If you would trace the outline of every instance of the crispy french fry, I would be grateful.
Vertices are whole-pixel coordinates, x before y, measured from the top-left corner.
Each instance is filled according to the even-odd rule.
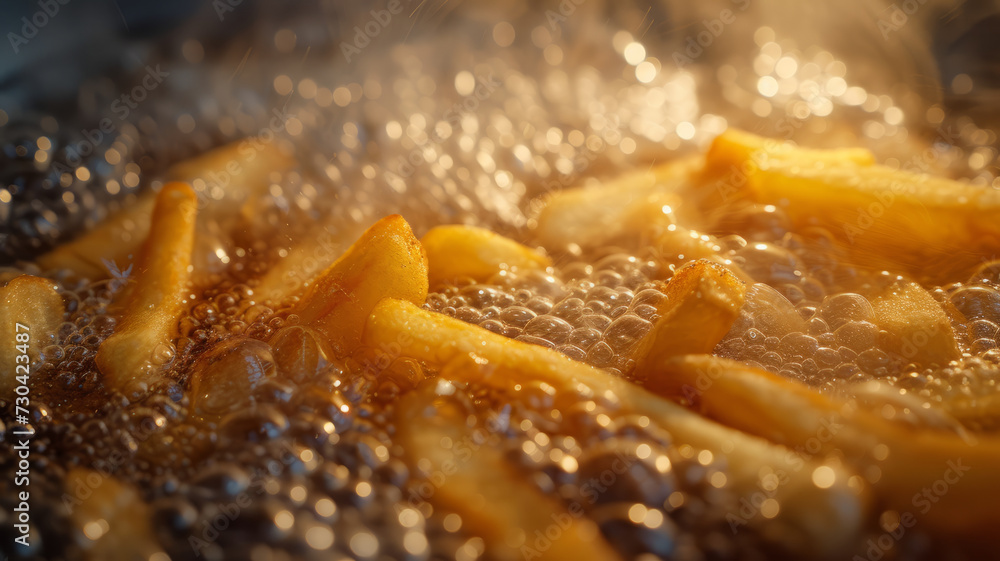
[[[254,291],[257,301],[280,305],[294,295],[304,290],[315,277],[334,263],[366,229],[361,224],[347,223],[318,225],[314,232],[293,245],[286,256],[276,263],[259,279]]]
[[[821,149],[799,148],[793,142],[763,137],[737,129],[728,129],[714,139],[706,155],[704,169],[697,181],[698,188],[691,191],[688,196],[701,211],[713,223],[728,219],[734,204],[752,199],[752,193],[747,186],[749,179],[763,166],[784,162],[794,166],[843,167],[853,169],[874,164],[874,158],[870,151],[861,148]]]
[[[739,277],[747,281],[751,278],[720,254],[720,246],[714,238],[686,227],[680,223],[691,224],[700,222],[700,218],[690,212],[678,212],[691,207],[682,202],[688,195],[690,179],[701,168],[698,159],[690,158],[661,165],[648,171],[629,174],[597,188],[577,188],[551,194],[537,217],[536,238],[545,246],[561,249],[575,243],[585,248],[598,247],[616,243],[637,243],[644,247],[651,246],[657,257],[666,262],[681,263],[696,259],[705,259],[725,265]]]
[[[701,158],[688,158],[659,165],[645,171],[630,173],[596,187],[580,187],[556,192],[549,195],[536,219],[535,233],[541,245],[554,250],[561,250],[573,244],[586,248],[600,246],[608,240],[635,231],[637,226],[637,219],[648,213],[652,205],[658,208],[670,201],[674,208],[678,208],[682,199],[679,193],[702,164]],[[654,205],[650,198],[655,198],[659,205]]]
[[[746,168],[756,169],[773,161],[779,160],[810,165],[841,166],[869,166],[875,163],[874,155],[868,150],[863,148],[818,149],[799,147],[792,142],[763,137],[742,130],[730,128],[715,138],[707,152],[705,171],[707,175],[729,175],[736,169],[745,174],[750,173]]]
[[[0,391],[5,395],[12,395],[14,387],[20,385],[16,377],[30,375],[31,368],[39,362],[41,349],[55,342],[55,333],[63,320],[65,305],[53,282],[47,279],[28,275],[21,275],[13,279],[0,289],[0,342]],[[23,354],[17,346],[27,351]],[[18,358],[27,355],[27,360]]]
[[[645,380],[645,387],[660,395],[686,397],[696,409],[727,425],[790,447],[812,446],[819,453],[837,453],[871,480],[874,493],[886,506],[900,512],[916,510],[915,516],[925,522],[920,527],[927,532],[960,536],[988,535],[994,528],[993,522],[1000,513],[995,497],[1000,496],[1000,480],[995,476],[1000,464],[1000,440],[982,435],[973,442],[952,432],[907,426],[860,409],[850,402],[839,401],[791,380],[732,361],[708,355],[691,355],[667,360],[658,375]]]
[[[551,261],[546,255],[486,229],[460,225],[449,225],[432,228],[420,241],[427,253],[429,266],[429,282],[432,287],[444,282],[465,278],[471,278],[480,282],[485,281],[505,267],[511,267],[523,270],[544,269],[551,265]]]
[[[533,486],[506,460],[502,449],[492,442],[480,440],[485,432],[468,425],[465,414],[455,402],[426,391],[408,393],[399,403],[396,410],[396,424],[399,428],[398,436],[411,466],[425,466],[430,474],[444,474],[444,480],[435,479],[436,487],[429,500],[440,508],[456,512],[462,517],[463,525],[486,541],[490,556],[504,560],[535,558],[542,560],[619,560],[619,556],[604,539],[596,525],[579,510],[571,512],[556,500],[543,494]],[[536,531],[543,536],[554,527],[560,528],[559,536],[546,542],[547,547],[535,549]],[[448,449],[442,445],[446,439],[455,444]]]
[[[940,304],[919,284],[911,282],[902,282],[893,284],[871,300],[875,315],[875,324],[888,333],[884,348],[922,367],[934,365],[943,366],[952,360],[960,358],[961,354],[950,320]]]
[[[199,217],[199,231],[207,235],[232,227],[243,203],[266,192],[269,173],[290,168],[294,162],[290,156],[273,143],[250,144],[246,141],[226,145],[174,166],[167,173],[168,180],[191,183],[203,204]],[[67,269],[73,271],[76,277],[94,280],[105,278],[110,275],[108,262],[125,269],[149,234],[156,197],[155,193],[147,192],[131,205],[107,219],[88,233],[41,256],[36,262],[45,269]],[[214,262],[210,248],[206,246],[195,254],[194,260],[204,272],[205,266]]]
[[[905,271],[922,281],[940,284],[964,278],[989,255],[1000,249],[1000,223],[995,218],[1000,212],[1000,192],[955,181],[878,166],[858,167],[827,167],[798,163],[774,162],[752,173],[747,182],[748,192],[756,202],[779,205],[796,228],[819,226],[826,228],[844,247],[855,265],[877,270],[888,268]]]
[[[303,324],[313,328],[324,334],[338,353],[347,353],[354,349],[359,341],[366,319],[379,300],[386,298],[398,298],[422,304],[428,295],[427,258],[421,245],[404,219],[397,214],[382,219],[371,227],[335,262],[316,278],[295,308]]]
[[[150,220],[155,202],[155,195],[150,193],[107,219],[94,229],[74,240],[59,246],[38,258],[37,263],[44,269],[64,269],[72,271],[75,277],[95,280],[108,277],[110,273],[105,261],[124,268],[148,234],[150,229]]]
[[[849,486],[850,473],[836,465],[802,458],[792,451],[717,424],[624,380],[568,358],[553,350],[509,339],[449,317],[422,309],[408,302],[387,298],[376,306],[366,324],[363,345],[375,348],[388,348],[405,340],[400,353],[443,369],[442,376],[482,383],[507,391],[515,400],[522,395],[517,389],[521,384],[544,383],[553,388],[557,407],[568,405],[581,399],[605,399],[618,403],[622,410],[650,417],[669,429],[677,442],[708,450],[727,461],[729,484],[734,492],[745,497],[759,492],[763,473],[779,473],[787,481],[775,489],[773,497],[780,505],[780,510],[772,520],[754,516],[748,523],[759,528],[765,525],[778,531],[789,547],[805,551],[840,552],[856,535],[867,514],[868,502],[865,486]],[[812,482],[812,476],[819,468],[827,476],[823,489]]]
[[[164,186],[157,197],[149,236],[140,250],[137,280],[125,296],[124,309],[115,333],[102,343],[96,356],[96,361],[109,386],[121,389],[134,379],[149,381],[156,371],[153,358],[158,346],[169,346],[175,334],[180,315],[184,309],[187,295],[197,207],[196,196],[189,185],[182,183],[171,183]]]
[[[96,561],[112,559],[153,559],[153,556],[166,558],[149,523],[151,512],[135,487],[104,473],[84,468],[76,467],[68,473],[65,482],[64,504],[69,503],[75,541],[84,551],[85,559]]]
[[[249,140],[245,139],[216,148],[196,157],[175,164],[167,171],[167,180],[190,183],[197,194],[203,192],[207,201],[206,216],[218,221],[227,222],[239,216],[242,204],[267,191],[272,173],[286,171],[295,165],[294,157],[273,141],[266,142],[259,139]]]
[[[700,259],[680,268],[665,286],[666,298],[657,306],[659,318],[654,324],[650,332],[637,343],[637,347],[629,354],[637,359],[636,369],[641,372],[662,363],[667,357],[685,354],[711,352],[723,337],[728,333],[738,316],[745,297],[746,285],[724,266]]]

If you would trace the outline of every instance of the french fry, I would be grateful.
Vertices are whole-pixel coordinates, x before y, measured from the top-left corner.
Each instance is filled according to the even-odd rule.
[[[660,261],[681,263],[697,259],[704,259],[725,265],[743,280],[749,281],[750,277],[722,256],[720,246],[714,238],[683,226],[699,223],[701,217],[684,210],[693,207],[682,202],[689,197],[691,178],[699,173],[700,163],[696,157],[660,165],[648,171],[629,174],[596,188],[579,188],[558,192],[549,196],[536,221],[535,235],[542,245],[562,250],[574,242],[584,248],[599,247],[617,243],[634,243],[643,247],[651,247]]]
[[[779,531],[790,548],[809,551],[840,552],[855,537],[868,512],[868,499],[865,488],[849,486],[850,473],[836,465],[800,457],[794,452],[713,422],[624,380],[582,363],[574,361],[553,350],[509,339],[453,318],[425,310],[405,301],[385,299],[376,306],[366,324],[363,345],[374,348],[389,348],[403,340],[409,341],[401,350],[402,355],[417,359],[443,370],[442,376],[485,384],[506,391],[514,399],[521,398],[520,385],[543,383],[553,388],[557,407],[567,406],[582,399],[601,399],[616,402],[623,411],[646,416],[663,424],[678,442],[709,451],[727,462],[729,483],[735,494],[747,497],[759,492],[763,473],[780,473],[787,481],[772,492],[781,509],[772,520],[756,516],[747,522],[758,528],[766,525]],[[829,475],[825,489],[815,485],[810,477],[820,468]]]
[[[1000,192],[955,181],[878,166],[858,167],[837,167],[809,166],[799,163],[775,162],[752,173],[747,182],[748,192],[755,201],[778,205],[797,229],[820,225],[829,231],[848,252],[852,264],[874,270],[891,269],[904,271],[924,282],[939,284],[966,278],[973,269],[1000,247],[1000,222],[994,219],[1000,212]]]
[[[139,252],[137,280],[126,295],[122,314],[115,333],[102,343],[95,358],[108,386],[122,389],[133,380],[151,381],[156,372],[154,355],[158,346],[169,346],[176,332],[179,319],[185,308],[190,275],[191,255],[194,238],[197,203],[195,194],[189,185],[182,183],[169,183],[163,187],[157,197],[149,236]]]
[[[420,241],[428,255],[430,286],[437,286],[445,282],[469,277],[478,282],[484,282],[505,267],[510,267],[525,270],[545,269],[551,265],[551,261],[546,255],[486,229],[460,225],[449,225],[432,228]]]
[[[763,166],[784,162],[794,166],[843,167],[853,169],[874,165],[874,157],[870,151],[861,148],[821,149],[802,148],[789,141],[762,137],[745,131],[730,128],[715,138],[706,154],[703,172],[696,182],[698,186],[689,193],[688,197],[712,223],[728,219],[734,204],[752,199],[752,193],[748,188],[749,179]]]
[[[295,158],[273,141],[266,142],[260,139],[249,140],[245,139],[216,148],[196,157],[175,164],[167,171],[167,180],[190,183],[196,193],[205,193],[206,206],[204,216],[218,222],[227,223],[238,217],[242,210],[241,205],[266,192],[271,182],[270,176],[276,172],[283,172],[295,166]]]
[[[581,505],[575,505],[578,510],[570,511],[555,499],[543,494],[506,460],[502,449],[482,435],[484,431],[468,424],[465,414],[455,401],[418,389],[406,395],[397,405],[396,416],[399,440],[411,466],[425,466],[428,473],[434,475],[435,489],[429,500],[439,508],[459,513],[465,527],[485,540],[490,557],[505,560],[536,558],[540,560],[620,560],[619,556],[603,538],[595,523],[584,516]],[[559,535],[539,547],[534,542],[536,535],[553,536],[556,527]],[[453,444],[448,449],[442,445],[447,438]]]
[[[664,287],[666,297],[657,305],[658,319],[649,333],[638,342],[636,348],[628,354],[637,358],[637,371],[641,372],[662,363],[667,357],[683,354],[711,352],[719,342],[730,330],[739,313],[745,298],[746,284],[724,266],[705,260],[698,260],[680,268]]]
[[[372,226],[335,262],[316,278],[294,309],[303,324],[318,330],[329,340],[335,352],[342,354],[351,352],[360,340],[365,321],[379,300],[386,298],[397,298],[421,304],[426,300],[428,290],[426,254],[404,219],[397,214],[382,219]]]
[[[700,158],[688,158],[659,165],[649,170],[627,174],[596,187],[580,187],[551,193],[545,200],[544,205],[536,218],[535,234],[540,244],[550,249],[561,250],[573,244],[586,248],[603,245],[607,240],[635,231],[637,224],[636,219],[649,212],[651,206],[661,207],[666,201],[670,201],[674,208],[679,208],[681,200],[680,191],[702,164]],[[653,205],[650,198],[655,198],[659,205]]]
[[[28,275],[17,276],[0,289],[0,342],[0,392],[8,396],[13,395],[15,386],[22,385],[17,380],[17,376],[28,376],[33,366],[39,363],[41,349],[55,343],[55,334],[63,320],[65,307],[62,297],[57,291],[55,283],[47,279]],[[18,346],[27,351],[22,354]],[[28,359],[19,359],[25,355]]]
[[[645,387],[662,396],[685,396],[697,410],[724,424],[790,447],[812,446],[820,454],[842,454],[846,463],[868,476],[877,499],[886,507],[900,512],[917,510],[924,531],[955,536],[985,536],[991,533],[1000,510],[995,498],[1000,495],[1000,480],[995,476],[1000,463],[1000,440],[987,436],[977,436],[975,442],[949,431],[918,428],[894,422],[859,408],[850,402],[839,401],[791,380],[732,361],[708,355],[690,355],[667,360],[658,375],[645,380]]]
[[[731,174],[734,169],[746,174],[774,161],[781,160],[793,163],[810,165],[862,167],[874,165],[875,161],[874,155],[865,148],[816,149],[799,147],[792,142],[763,137],[738,129],[730,128],[714,139],[706,155],[705,174],[712,176],[722,176]]]
[[[889,267],[902,270],[923,281],[941,284],[967,276],[972,269],[1000,247],[1000,225],[992,218],[1000,208],[1000,193],[951,180],[874,165],[871,153],[862,149],[811,150],[731,129],[716,138],[708,152],[698,206],[707,213],[742,199],[777,206],[788,216],[794,228],[824,227],[841,243],[856,266],[879,270]]]
[[[105,473],[78,467],[70,470],[66,477],[63,503],[68,504],[75,538],[88,560],[101,561],[112,559],[153,559],[157,557],[166,558],[149,523],[151,513],[148,506],[134,487]]]
[[[291,247],[287,255],[276,263],[259,279],[254,291],[257,301],[279,305],[286,301],[292,296],[303,291],[316,276],[334,263],[364,231],[364,226],[354,223],[344,224],[343,223],[318,225],[313,232]]]
[[[266,192],[269,173],[290,168],[295,161],[274,143],[259,143],[253,146],[245,141],[226,145],[174,166],[166,173],[169,181],[191,183],[203,204],[199,218],[199,231],[206,233],[231,228],[243,203]],[[73,241],[62,245],[39,257],[37,261],[43,269],[66,269],[72,271],[77,278],[96,280],[108,277],[110,273],[108,263],[114,263],[123,268],[131,261],[150,232],[156,193],[147,192],[131,205],[110,217],[92,230]],[[208,247],[195,255],[194,262],[203,265],[214,261]]]
[[[932,365],[945,366],[951,361],[960,358],[961,354],[950,319],[937,301],[916,282],[899,282],[889,286],[871,300],[875,315],[875,324],[889,335],[884,344],[884,349],[922,367],[928,367]]]
[[[97,280],[109,277],[108,262],[123,267],[129,262],[137,249],[150,232],[150,220],[155,202],[155,195],[150,193],[107,219],[94,229],[72,241],[57,247],[38,258],[37,263],[44,269],[70,270],[75,278]]]

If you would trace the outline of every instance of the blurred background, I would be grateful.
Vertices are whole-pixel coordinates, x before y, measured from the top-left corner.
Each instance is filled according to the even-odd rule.
[[[821,145],[865,144],[889,165],[937,171],[996,186],[996,92],[1000,79],[995,39],[1000,31],[1000,3],[993,1],[928,0],[795,2],[790,0],[718,0],[713,2],[576,0],[516,2],[394,0],[361,5],[342,1],[290,2],[231,0],[158,2],[39,0],[1,5],[6,41],[0,51],[0,264],[29,258],[101,220],[157,181],[166,166],[218,144],[271,130],[295,149],[304,165],[300,175],[281,186],[290,202],[305,181],[326,199],[353,200],[355,221],[378,212],[378,193],[417,192],[439,201],[414,211],[458,222],[484,221],[503,231],[522,228],[534,194],[700,146],[727,126],[740,126],[761,134]],[[291,210],[275,208],[275,221],[288,220]]]

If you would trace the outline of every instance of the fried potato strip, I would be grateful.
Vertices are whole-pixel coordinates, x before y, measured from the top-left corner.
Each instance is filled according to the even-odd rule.
[[[600,246],[610,239],[633,232],[652,206],[661,207],[669,200],[676,208],[682,200],[679,193],[693,174],[701,168],[701,158],[689,158],[658,165],[649,170],[626,174],[596,187],[581,187],[559,191],[548,195],[535,221],[535,235],[541,245],[554,250],[562,250],[574,244],[584,248]]]
[[[637,359],[637,370],[641,372],[662,363],[667,357],[683,354],[711,352],[731,328],[738,316],[745,299],[746,285],[724,266],[705,260],[698,260],[680,268],[664,287],[666,298],[657,305],[658,318],[649,333],[637,343],[637,348],[630,354]]]
[[[993,531],[993,522],[1000,513],[1000,507],[994,499],[1000,494],[1000,480],[995,476],[1000,464],[1000,440],[986,436],[977,437],[974,442],[948,431],[929,430],[891,421],[857,407],[852,403],[835,399],[796,382],[736,362],[707,355],[690,355],[667,360],[658,375],[645,380],[645,387],[659,395],[685,398],[695,409],[724,424],[790,447],[810,446],[824,454],[842,454],[845,461],[867,477],[878,500],[897,512],[912,511],[922,522],[924,531],[960,536],[985,535]]]
[[[392,215],[382,219],[368,229],[342,256],[315,279],[294,309],[304,325],[314,328],[325,335],[337,353],[347,353],[354,349],[360,340],[365,321],[377,303],[384,298],[397,298],[420,304],[425,301],[428,293],[427,256],[406,221],[400,215]]]
[[[790,141],[762,137],[742,130],[730,128],[715,138],[706,153],[703,172],[696,182],[698,186],[690,195],[701,212],[713,222],[727,219],[734,204],[753,199],[752,192],[748,187],[749,180],[763,167],[783,162],[793,166],[842,167],[854,169],[873,165],[875,161],[872,152],[861,148],[817,149],[799,147]]]
[[[349,247],[351,243],[364,233],[365,227],[359,224],[327,224],[319,224],[310,234],[305,236],[290,247],[286,256],[277,262],[259,279],[254,291],[257,301],[271,304],[277,306],[285,302],[294,295],[303,292],[315,278],[339,259]]]
[[[800,164],[834,166],[872,166],[875,162],[874,156],[869,150],[862,148],[818,149],[799,147],[792,142],[759,136],[739,129],[730,128],[714,139],[707,153],[705,171],[706,175],[728,175],[735,170],[746,172],[779,160]]]
[[[727,462],[730,488],[738,495],[749,496],[760,491],[761,477],[766,473],[780,473],[788,479],[773,491],[773,497],[782,507],[772,520],[758,515],[746,522],[759,528],[766,524],[773,530],[777,528],[789,547],[812,551],[838,552],[855,537],[868,512],[866,489],[848,485],[850,473],[838,466],[813,459],[803,460],[792,451],[707,420],[699,415],[624,380],[545,348],[509,339],[449,317],[422,309],[406,301],[385,299],[374,308],[365,328],[363,344],[369,347],[398,351],[399,355],[421,360],[436,368],[445,368],[443,376],[486,384],[508,392],[514,400],[523,397],[518,385],[545,383],[552,388],[557,407],[565,407],[582,400],[597,399],[613,401],[621,410],[646,416],[663,424],[679,442],[710,451]],[[822,488],[812,483],[811,474],[821,467],[830,472],[829,486]]]
[[[109,386],[122,389],[134,380],[150,382],[158,369],[154,357],[159,349],[170,349],[180,316],[185,308],[190,276],[191,254],[194,238],[197,209],[196,195],[189,185],[182,183],[168,183],[158,194],[149,235],[139,253],[137,278],[126,294],[122,314],[114,334],[103,342],[97,352],[96,361]]]
[[[12,395],[19,376],[28,375],[33,366],[40,362],[40,352],[44,347],[56,343],[55,334],[63,320],[65,306],[61,295],[57,292],[55,283],[47,279],[28,275],[22,275],[14,278],[0,288],[0,341],[4,341],[0,348],[0,391],[6,396]],[[18,345],[22,345],[27,353],[20,352]],[[18,358],[27,355],[27,360]]]
[[[444,282],[470,278],[478,282],[484,282],[505,267],[510,267],[525,270],[544,269],[551,265],[551,260],[542,253],[486,229],[461,225],[449,225],[432,228],[420,241],[427,252],[429,264],[429,281],[431,286],[437,286]]]
[[[885,349],[921,367],[944,366],[953,360],[960,358],[961,354],[950,319],[937,301],[916,282],[898,282],[888,287],[871,299],[876,325],[887,333],[883,345]]]
[[[174,166],[166,173],[169,181],[192,183],[202,205],[199,220],[199,230],[205,234],[232,227],[243,203],[267,191],[269,173],[290,168],[295,161],[274,143],[252,145],[245,141],[226,145]],[[45,269],[68,269],[78,278],[96,280],[108,277],[110,273],[108,263],[115,263],[123,269],[131,261],[150,232],[156,198],[156,193],[148,192],[126,208],[113,215],[87,233],[39,257],[37,263]],[[202,264],[212,262],[212,256],[198,253],[193,261]]]
[[[921,281],[938,284],[966,278],[969,273],[1000,248],[1000,223],[995,218],[1000,212],[1000,192],[955,181],[878,166],[856,168],[811,166],[779,162],[763,167],[751,175],[747,184],[752,197],[758,202],[774,204],[783,210],[797,229],[820,225],[831,233],[848,252],[855,265],[877,270],[887,268],[904,271]]]
[[[435,506],[460,514],[464,526],[485,540],[491,556],[504,560],[529,558],[543,560],[576,560],[613,561],[621,559],[611,546],[605,541],[595,523],[585,517],[579,504],[573,512],[553,498],[540,493],[505,457],[503,450],[489,439],[488,431],[467,423],[467,415],[456,401],[419,389],[406,395],[397,405],[396,416],[399,440],[411,466],[425,466],[434,487],[428,498]],[[536,535],[555,536],[540,547],[535,544]]]

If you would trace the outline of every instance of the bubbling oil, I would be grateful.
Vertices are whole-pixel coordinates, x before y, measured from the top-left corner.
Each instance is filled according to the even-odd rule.
[[[227,141],[273,137],[294,151],[301,164],[272,183],[266,196],[246,208],[249,226],[229,239],[209,240],[228,265],[195,295],[174,342],[155,351],[164,375],[159,382],[114,390],[104,387],[93,357],[117,324],[112,308],[125,280],[70,282],[64,274],[20,262],[14,270],[54,278],[68,305],[65,321],[43,351],[29,421],[33,430],[32,533],[41,537],[31,551],[12,551],[9,538],[0,543],[4,554],[32,559],[85,559],[90,538],[73,531],[65,496],[70,468],[84,466],[133,485],[150,508],[150,523],[160,547],[172,559],[395,559],[468,561],[485,557],[485,545],[457,514],[435,509],[415,491],[424,478],[403,461],[392,422],[395,397],[434,382],[437,373],[414,361],[399,358],[375,372],[367,361],[329,355],[290,310],[258,301],[254,284],[314,222],[364,226],[387,214],[402,213],[420,234],[441,223],[482,225],[530,244],[529,218],[544,193],[641,166],[670,150],[683,153],[740,119],[706,112],[694,73],[645,60],[643,80],[622,53],[644,40],[580,14],[553,29],[541,13],[529,11],[515,27],[524,40],[498,51],[465,30],[393,45],[389,31],[358,66],[339,64],[341,36],[318,38],[309,18],[281,19],[244,39],[259,53],[291,48],[233,75],[247,49],[212,53],[210,45],[193,40],[207,63],[174,56],[167,69],[193,80],[167,80],[81,162],[70,166],[76,121],[44,117],[4,128],[4,172],[17,176],[0,191],[0,209],[18,228],[2,251],[5,263],[71,237],[157,182],[167,164]],[[922,370],[889,353],[871,316],[871,293],[885,280],[844,260],[825,232],[792,233],[779,209],[750,206],[721,231],[724,255],[755,280],[739,319],[714,352],[849,397],[859,384],[878,379],[920,401],[942,403],[994,393],[999,375],[1000,267],[989,265],[965,282],[930,289],[934,298],[960,312],[952,318],[963,358],[953,363]],[[674,441],[655,419],[627,416],[598,403],[557,411],[543,392],[524,403],[476,384],[457,387],[452,398],[479,420],[503,418],[497,440],[532,485],[567,504],[578,503],[625,559],[764,559],[783,554],[751,530],[733,531],[725,516],[740,509],[722,460]],[[544,346],[620,376],[631,370],[630,347],[650,330],[675,264],[641,246],[555,256],[557,265],[546,272],[504,271],[489,280],[436,287],[424,306],[510,338]],[[845,91],[805,101],[787,93],[788,115],[816,136],[845,122],[876,123],[886,135],[907,129],[875,121],[895,109],[892,98],[848,84],[830,52],[799,52],[771,34],[755,55],[762,60],[791,56],[816,84],[839,80]],[[718,72],[725,94],[760,113],[780,109],[779,100],[748,97],[731,66]],[[917,531],[895,545],[901,558],[934,559],[953,544],[932,545]],[[12,512],[13,457],[1,455],[0,518]],[[603,492],[593,485],[619,456],[634,460]],[[83,85],[89,107],[102,107],[104,83]],[[207,371],[233,383],[203,390],[196,383]],[[965,122],[960,134],[974,139],[984,132]],[[987,431],[1000,427],[973,420],[964,428]],[[0,395],[4,420],[13,418],[12,404]],[[81,118],[101,116],[81,105]],[[4,441],[16,425],[0,425]]]

